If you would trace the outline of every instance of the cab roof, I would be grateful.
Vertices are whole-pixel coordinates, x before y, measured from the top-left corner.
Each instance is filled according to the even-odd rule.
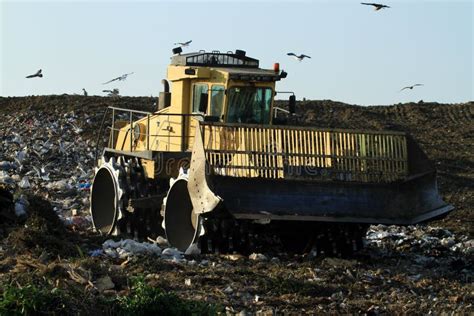
[[[171,57],[171,65],[182,66],[201,66],[206,67],[243,68],[259,68],[259,60],[246,56],[246,52],[241,50],[237,50],[234,52],[231,51],[224,53],[217,51],[208,52],[202,51],[192,53],[175,55]]]

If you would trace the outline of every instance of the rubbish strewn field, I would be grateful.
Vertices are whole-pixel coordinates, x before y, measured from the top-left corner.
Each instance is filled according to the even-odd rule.
[[[214,314],[219,312],[238,313],[242,312],[271,314],[275,312],[310,313],[415,313],[442,312],[473,313],[474,219],[474,103],[448,105],[425,103],[362,107],[327,101],[305,101],[297,103],[299,119],[303,124],[324,127],[401,130],[410,132],[436,164],[440,194],[457,209],[442,220],[414,227],[372,226],[367,235],[367,248],[352,258],[323,258],[271,251],[246,257],[239,255],[204,255],[188,256],[175,252],[162,243],[137,244],[132,241],[112,242],[91,232],[88,214],[88,191],[93,172],[96,133],[106,106],[130,107],[152,111],[156,98],[112,98],[63,95],[0,99],[0,314],[46,312],[61,314],[124,314],[148,312]]]

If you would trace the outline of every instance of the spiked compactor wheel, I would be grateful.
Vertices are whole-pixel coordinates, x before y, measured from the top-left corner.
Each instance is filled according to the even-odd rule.
[[[203,228],[199,216],[193,212],[193,207],[188,188],[188,182],[189,176],[182,168],[178,177],[170,180],[170,188],[166,197],[163,201],[164,221],[164,228],[168,242],[179,250],[184,251],[199,239],[200,235],[204,234]]]
[[[124,183],[125,178],[123,169],[114,157],[109,160],[104,162],[96,171],[96,172],[91,190],[91,207],[94,211],[92,213],[92,218],[94,226],[100,233],[107,235],[114,235],[119,234],[117,222],[124,217],[123,205],[124,205]]]
[[[120,156],[116,159],[115,157],[107,158],[103,158],[104,162],[97,170],[91,190],[91,200],[92,218],[95,229],[105,235],[115,235],[124,234],[134,238],[146,239],[147,237],[154,238],[164,233],[161,227],[162,219],[160,213],[161,205],[152,203],[144,206],[132,202],[143,200],[160,190],[155,183],[146,179],[144,175],[142,167],[137,159]],[[159,198],[164,195],[158,195]]]

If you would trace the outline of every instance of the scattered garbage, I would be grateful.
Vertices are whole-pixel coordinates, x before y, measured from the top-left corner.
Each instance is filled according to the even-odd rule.
[[[110,277],[111,276],[105,276],[96,280],[94,283],[95,286],[99,292],[103,292],[103,291],[112,289],[116,286],[115,285]]]
[[[28,202],[26,198],[22,195],[15,203],[15,215],[18,217],[23,217],[27,215],[27,207],[29,203]]]
[[[81,182],[80,184],[79,182],[78,189],[81,191],[89,191],[91,187],[91,183],[87,182]]]
[[[46,184],[46,188],[52,190],[60,191],[64,191],[72,189],[72,186],[67,180],[63,179],[64,180],[60,180],[56,181]]]
[[[179,261],[183,259],[183,252],[180,251],[175,248],[168,248],[164,249],[161,255],[162,258],[166,259],[170,259],[175,261]]]
[[[187,255],[199,255],[201,252],[200,248],[199,248],[197,243],[195,243],[191,245],[186,250],[184,254]]]
[[[10,162],[6,161],[0,161],[0,170],[7,171],[12,169],[16,169],[16,165]]]
[[[23,177],[21,181],[19,183],[19,187],[23,189],[31,188],[29,187],[31,186],[29,180],[27,176],[26,176],[24,177]]]
[[[64,217],[60,216],[60,218],[63,222],[66,227],[72,227],[75,231],[75,229],[84,230],[90,228],[92,228],[92,219],[90,215],[84,216],[74,215],[72,216],[68,216]]]
[[[156,255],[158,256],[162,254],[161,248],[157,245],[153,243],[143,242],[141,243],[134,240],[128,239],[117,241],[117,242],[110,239],[104,242],[102,246],[105,254],[113,258],[127,258],[132,256],[141,255]]]
[[[0,183],[3,184],[11,185],[15,184],[15,182],[13,178],[9,175],[9,173],[3,170],[0,170]]]
[[[396,226],[374,225],[368,230],[366,240],[368,246],[374,246],[387,251],[420,252],[426,255],[434,255],[438,256],[439,252],[447,251],[452,252],[472,253],[474,250],[474,240],[468,240],[466,236],[460,237],[456,236],[450,231],[444,228],[420,225],[414,226]]]
[[[257,261],[268,261],[268,259],[264,254],[258,253],[252,253],[249,257],[250,260]]]
[[[103,255],[104,254],[104,250],[102,249],[94,249],[96,250],[89,251],[89,255],[92,257],[99,257]]]

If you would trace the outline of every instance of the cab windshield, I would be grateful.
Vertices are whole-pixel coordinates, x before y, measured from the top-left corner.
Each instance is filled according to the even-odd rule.
[[[227,123],[269,124],[270,120],[270,112],[272,97],[272,88],[246,87],[231,87],[228,92],[228,106]]]

